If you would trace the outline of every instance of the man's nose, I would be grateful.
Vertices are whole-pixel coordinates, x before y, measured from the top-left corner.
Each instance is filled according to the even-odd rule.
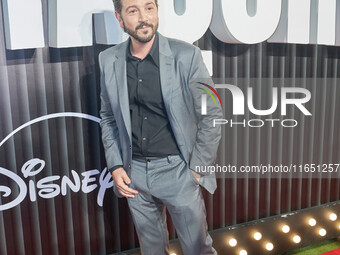
[[[139,21],[142,22],[147,22],[148,20],[148,13],[147,12],[142,10],[142,11],[139,12]]]

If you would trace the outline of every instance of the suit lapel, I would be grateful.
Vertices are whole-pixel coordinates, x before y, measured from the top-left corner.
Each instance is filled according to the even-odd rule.
[[[159,34],[159,53],[160,71],[161,89],[165,106],[169,115],[170,112],[171,106],[172,91],[173,87],[172,85],[173,83],[173,79],[174,75],[172,74],[175,70],[174,65],[174,59],[172,55],[172,53],[167,40],[163,36]]]
[[[121,111],[125,125],[130,141],[130,143],[132,142],[131,135],[131,120],[129,106],[129,100],[127,82],[126,59],[126,52],[128,45],[129,45],[127,40],[125,43],[123,43],[121,48],[116,56],[116,60],[114,61],[113,65],[116,81],[118,92],[118,98]]]
[[[181,113],[180,107],[176,107],[172,101],[173,99],[173,90],[175,82],[177,82],[176,77],[175,60],[171,50],[167,39],[159,34],[159,55],[160,67],[160,75],[162,95],[167,113],[172,129],[174,133],[177,144],[182,154],[187,162],[189,162],[189,158],[188,151],[185,147],[184,143],[185,139],[184,135],[179,126],[180,125],[176,119],[176,116],[180,115]]]

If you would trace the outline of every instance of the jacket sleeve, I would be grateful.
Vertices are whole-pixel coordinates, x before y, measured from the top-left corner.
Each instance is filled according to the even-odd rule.
[[[105,83],[105,73],[103,63],[103,51],[99,55],[100,77],[100,84],[101,90],[100,94],[101,104],[100,115],[101,119],[100,123],[102,134],[102,140],[104,148],[107,165],[108,170],[109,169],[117,165],[123,165],[121,147],[119,137],[119,131],[117,125],[111,106],[107,90],[107,87]]]
[[[216,96],[207,86],[202,85],[202,83],[206,84],[214,88],[214,84],[204,63],[199,48],[195,47],[195,51],[192,60],[189,75],[189,83],[190,89],[193,99],[195,113],[197,121],[197,127],[196,142],[192,151],[189,165],[190,169],[196,171],[202,175],[209,175],[209,172],[199,172],[200,166],[208,166],[212,164],[216,157],[220,139],[221,137],[221,126],[219,125],[214,126],[214,119],[221,119],[223,116],[221,105]],[[203,116],[201,112],[202,106],[202,95],[206,93],[207,109],[207,113]],[[214,98],[214,100],[206,91],[210,92]]]

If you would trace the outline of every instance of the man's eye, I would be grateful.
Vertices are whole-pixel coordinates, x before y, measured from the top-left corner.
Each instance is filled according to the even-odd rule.
[[[149,11],[151,11],[155,8],[151,5],[147,7],[148,12]]]
[[[130,10],[129,13],[132,14],[136,13],[138,11],[134,9],[132,10]]]

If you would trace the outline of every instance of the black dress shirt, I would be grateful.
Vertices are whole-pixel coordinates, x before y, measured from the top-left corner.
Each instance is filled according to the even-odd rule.
[[[161,91],[159,64],[159,44],[158,35],[156,35],[152,48],[147,56],[143,59],[132,56],[128,46],[127,55],[127,80],[132,131],[132,152],[133,156],[145,157],[149,156],[164,157],[170,155],[176,155],[180,154],[174,135],[169,122]],[[111,172],[121,166],[116,166],[110,169]]]

